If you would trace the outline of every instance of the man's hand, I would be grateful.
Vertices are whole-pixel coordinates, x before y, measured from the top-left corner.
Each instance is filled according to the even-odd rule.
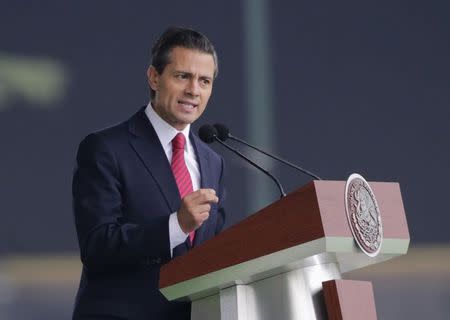
[[[208,218],[211,207],[210,203],[218,203],[218,198],[214,189],[200,189],[185,196],[182,200],[181,206],[177,214],[178,221],[181,228],[183,232],[188,233],[195,230],[201,226]]]

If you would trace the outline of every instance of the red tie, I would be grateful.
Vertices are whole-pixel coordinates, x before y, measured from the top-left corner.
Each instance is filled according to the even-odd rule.
[[[172,148],[173,152],[172,157],[171,166],[179,191],[182,200],[186,195],[187,195],[193,191],[192,181],[184,159],[184,151],[186,140],[182,133],[178,133],[172,141]],[[195,231],[189,232],[189,237],[192,245],[195,235]]]

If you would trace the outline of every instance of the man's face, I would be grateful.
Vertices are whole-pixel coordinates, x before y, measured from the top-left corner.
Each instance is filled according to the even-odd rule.
[[[181,131],[189,124],[198,119],[205,109],[211,94],[214,74],[215,70],[215,63],[212,55],[196,50],[179,47],[174,47],[170,53],[170,61],[166,66],[160,75],[152,65],[147,72],[149,85],[155,92],[152,104],[157,114],[173,127]]]

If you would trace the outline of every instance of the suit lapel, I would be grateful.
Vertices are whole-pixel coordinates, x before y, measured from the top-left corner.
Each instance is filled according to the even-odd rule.
[[[145,108],[144,107],[130,119],[129,124],[130,138],[130,142],[132,146],[141,159],[148,171],[153,176],[159,187],[170,209],[170,212],[174,212],[178,210],[180,205],[180,195],[169,163],[166,156],[163,148],[153,127],[144,112]]]
[[[153,127],[145,114],[145,106],[129,120],[130,143],[142,161],[149,172],[154,178],[158,185],[172,213],[179,209],[181,201],[179,191],[169,163],[162,146]],[[197,136],[190,131],[190,139],[195,150],[200,170],[201,188],[212,188],[213,183],[209,166],[209,156],[203,145]],[[194,246],[204,241],[205,231],[207,230],[208,220],[196,231],[194,242]]]
[[[211,174],[211,170],[209,170],[209,158],[208,154],[205,149],[198,137],[191,132],[190,133],[190,140],[191,140],[196,153],[197,158],[199,165],[200,172],[201,178],[201,188],[212,188]],[[198,230],[197,228],[196,234],[194,240],[194,247],[204,241],[204,236],[207,229],[208,219]]]

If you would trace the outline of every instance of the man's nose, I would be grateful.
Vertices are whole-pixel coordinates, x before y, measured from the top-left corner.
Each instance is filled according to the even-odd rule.
[[[194,96],[198,96],[200,93],[200,87],[198,82],[197,79],[194,78],[189,81],[185,91],[186,91],[186,93],[191,95]]]

